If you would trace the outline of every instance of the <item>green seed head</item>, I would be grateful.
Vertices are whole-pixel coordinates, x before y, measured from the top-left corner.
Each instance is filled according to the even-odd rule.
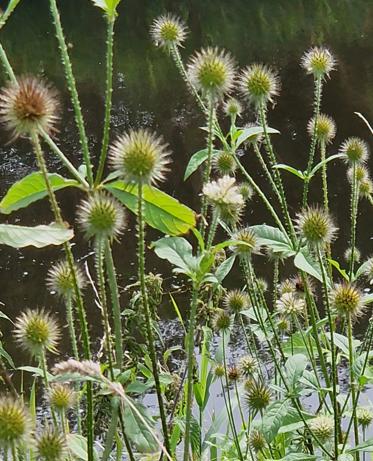
[[[69,298],[73,296],[74,292],[74,278],[69,265],[67,261],[60,261],[53,266],[49,269],[46,281],[47,285],[50,290],[55,292],[62,297]],[[76,280],[79,289],[83,289],[85,285],[85,278],[82,271],[79,267],[75,266]]]
[[[315,131],[316,138],[319,142],[323,142],[326,144],[330,143],[334,138],[336,134],[336,125],[333,119],[327,115],[321,113],[316,119],[312,118],[309,122],[307,127],[309,135],[312,137]]]
[[[222,151],[220,152],[214,156],[213,161],[213,165],[214,169],[218,174],[223,175],[228,175],[235,172],[237,166],[233,156],[232,155],[229,151]]]
[[[282,316],[281,315],[278,319],[277,324],[278,327],[281,332],[285,333],[289,331],[291,326],[291,324],[287,318]]]
[[[82,201],[77,212],[77,219],[87,238],[95,237],[99,239],[111,239],[119,236],[123,230],[126,224],[125,213],[119,202],[111,196],[102,192],[100,192],[93,195],[86,200]]]
[[[369,151],[368,147],[365,141],[359,138],[355,137],[350,137],[341,145],[340,149],[340,153],[345,155],[346,162],[350,164],[360,164],[365,163],[368,157]]]
[[[158,46],[168,50],[174,46],[181,46],[185,39],[187,35],[187,28],[184,23],[181,19],[171,14],[165,14],[155,19],[152,24],[150,30],[151,37],[156,46]]]
[[[364,306],[364,300],[361,291],[351,284],[344,282],[340,284],[336,284],[331,292],[330,299],[331,297],[331,304],[338,314],[343,317],[350,315],[354,318],[358,317],[362,313]]]
[[[255,451],[259,451],[263,450],[266,446],[266,441],[264,436],[262,432],[254,428],[251,432],[250,437],[250,441],[249,441],[251,448]]]
[[[68,452],[67,445],[64,436],[52,428],[45,430],[38,436],[36,443],[36,449],[38,457],[41,461],[63,461],[66,459]]]
[[[214,370],[214,373],[217,378],[220,378],[224,377],[225,373],[224,365],[220,364],[216,366]]]
[[[370,257],[365,261],[364,266],[365,267],[364,274],[371,284],[373,283],[373,257]]]
[[[241,103],[235,98],[229,98],[224,104],[224,113],[229,117],[236,117],[241,115],[243,109]]]
[[[371,423],[373,419],[373,414],[371,410],[371,409],[363,407],[358,407],[356,413],[358,422],[363,428],[367,428]]]
[[[260,253],[260,248],[257,237],[254,231],[248,227],[237,230],[237,232],[232,235],[232,240],[239,241],[243,243],[238,243],[231,247],[231,250],[239,254],[250,256],[251,254]]]
[[[59,411],[65,411],[73,407],[76,401],[76,394],[71,387],[65,384],[61,384],[57,383],[52,386],[49,391],[49,399],[51,407]]]
[[[59,329],[55,320],[44,310],[27,310],[18,317],[15,322],[15,336],[18,343],[24,350],[35,356],[39,356],[43,351],[47,350],[55,352],[58,341],[60,336]]]
[[[355,247],[353,254],[353,258],[355,263],[357,263],[359,262],[361,258],[361,254],[359,250]],[[344,257],[346,261],[347,262],[349,262],[351,260],[352,252],[352,248],[350,247],[346,249],[346,250],[344,253]]]
[[[247,377],[252,377],[254,374],[258,369],[258,363],[257,361],[254,357],[250,356],[245,356],[241,358],[240,357],[239,364],[240,372],[244,377],[249,378]]]
[[[372,195],[373,193],[373,183],[371,179],[369,178],[366,179],[360,182],[359,187],[359,193],[360,197],[367,198],[369,199]]]
[[[218,309],[213,318],[213,326],[214,330],[218,331],[218,332],[222,330],[224,331],[229,329],[231,325],[231,321],[230,316],[226,311],[222,309]]]
[[[278,76],[274,71],[274,70],[267,66],[262,64],[253,64],[242,71],[239,80],[239,88],[242,95],[247,99],[249,103],[255,106],[258,106],[262,104],[266,104],[273,101],[273,97],[279,94],[280,85]]]
[[[251,187],[249,183],[244,182],[239,185],[239,191],[245,201],[248,200],[249,200],[253,197],[254,193],[254,191],[252,187]]]
[[[309,427],[318,440],[323,443],[327,441],[332,437],[334,430],[334,422],[332,417],[323,415],[320,415],[309,421]]]
[[[298,317],[304,314],[305,308],[305,303],[303,299],[296,296],[295,293],[289,292],[283,294],[280,299],[276,300],[276,309],[278,313],[282,316],[286,316],[291,317],[293,316]]]
[[[271,393],[268,387],[264,383],[251,379],[245,383],[245,396],[246,402],[248,406],[251,410],[259,411],[265,409],[269,405],[271,397]]]
[[[336,65],[336,61],[331,52],[327,49],[323,47],[313,47],[308,51],[304,54],[301,60],[301,64],[308,74],[312,74],[316,78],[321,78],[325,76],[329,76],[329,73],[335,69]]]
[[[0,399],[0,448],[7,449],[13,446],[18,446],[29,440],[31,433],[31,420],[25,407],[21,400],[2,396]]]
[[[268,289],[268,285],[267,281],[263,278],[258,277],[256,280],[257,286],[259,291],[262,291],[260,292],[265,293]]]
[[[243,310],[249,308],[250,302],[248,295],[244,292],[240,290],[232,290],[228,291],[224,298],[224,305],[226,309],[234,313],[239,313]]]
[[[191,59],[187,67],[187,72],[192,85],[205,97],[215,100],[221,99],[226,94],[232,90],[234,84],[235,70],[235,66],[231,55],[225,51],[210,47],[197,52]]]
[[[354,178],[354,174],[356,174],[356,179],[359,184],[359,185],[363,182],[370,179],[369,176],[369,172],[365,165],[363,164],[355,164],[354,167],[352,166],[348,168],[347,172],[347,176],[350,183],[352,183]]]
[[[328,244],[334,240],[337,230],[331,218],[327,212],[319,207],[308,207],[301,212],[297,216],[296,226],[299,233],[306,241],[311,246],[318,246]]]

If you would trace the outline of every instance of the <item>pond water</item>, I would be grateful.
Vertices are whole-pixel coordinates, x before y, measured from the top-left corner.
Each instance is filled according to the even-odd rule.
[[[164,136],[173,152],[173,167],[164,189],[196,210],[199,205],[200,178],[196,174],[184,184],[183,176],[189,157],[204,146],[203,118],[186,90],[169,57],[154,47],[149,38],[149,26],[154,17],[166,11],[172,11],[185,19],[192,32],[182,53],[185,58],[201,46],[216,45],[230,50],[241,67],[258,60],[276,66],[280,73],[282,84],[281,94],[269,116],[270,124],[282,133],[275,139],[279,160],[299,168],[305,168],[309,142],[305,127],[312,111],[312,79],[304,74],[299,64],[302,53],[312,45],[324,44],[330,47],[338,59],[338,70],[326,84],[322,111],[335,117],[338,130],[335,144],[327,152],[332,155],[347,136],[355,135],[367,138],[369,133],[354,111],[362,112],[369,120],[373,121],[373,2],[369,0],[283,0],[231,0],[185,0],[176,2],[171,0],[126,0],[121,3],[116,29],[114,85],[111,138],[131,127],[150,127]],[[1,41],[17,74],[42,73],[59,89],[62,103],[62,113],[58,143],[63,151],[77,167],[82,160],[55,38],[50,19],[47,0],[23,0],[1,34]],[[97,158],[103,118],[105,43],[105,24],[99,10],[88,0],[65,0],[59,2],[62,18],[80,94],[92,151]],[[7,247],[0,247],[1,282],[0,299],[1,309],[13,319],[22,309],[45,305],[60,313],[62,308],[55,296],[45,290],[45,276],[50,264],[63,256],[59,248],[13,250]],[[4,194],[11,184],[37,168],[28,142],[22,141],[9,145],[7,133],[0,130],[0,194]],[[333,163],[329,170],[331,179],[330,198],[332,210],[338,211],[339,227],[343,228],[337,243],[337,252],[342,255],[348,244],[348,187],[344,166]],[[134,221],[130,219],[129,228],[115,248],[115,258],[122,287],[135,280],[135,256]],[[53,221],[48,202],[44,200],[10,216],[3,216],[2,222],[20,223],[34,225]],[[359,211],[359,248],[366,257],[372,253],[371,230],[372,207],[364,202]],[[58,194],[65,220],[73,224],[80,193],[65,191]],[[246,219],[251,224],[270,222],[267,212],[255,197],[248,207]],[[298,210],[301,190],[296,179],[286,177],[292,214]],[[147,268],[155,273],[166,273],[172,283],[169,265],[149,252]],[[74,250],[79,258],[92,260],[87,246],[78,233]],[[93,334],[100,332],[101,324],[93,302],[88,305]],[[264,183],[253,155],[248,153],[243,160],[254,176]],[[166,299],[160,315],[171,328],[173,312]],[[64,168],[48,154],[49,169],[65,174]],[[9,325],[2,324],[5,343],[11,345]],[[269,280],[271,276],[259,259],[259,272]],[[315,181],[312,193],[315,200],[319,198],[319,184]],[[245,122],[253,120],[253,115],[248,109],[243,118]],[[148,233],[149,242],[160,235],[151,229]],[[179,308],[186,313],[188,306],[184,296]],[[230,284],[240,285],[235,272],[230,279]],[[10,345],[9,350],[21,362],[17,349]]]

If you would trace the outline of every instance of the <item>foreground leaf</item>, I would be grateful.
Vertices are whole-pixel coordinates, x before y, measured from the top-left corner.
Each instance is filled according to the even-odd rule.
[[[121,0],[92,0],[94,5],[104,10],[107,15],[113,18],[116,14],[116,9]]]
[[[242,129],[242,133],[239,136],[237,140],[236,147],[238,148],[241,144],[249,139],[261,134],[264,132],[263,127],[259,126],[253,126],[255,127],[251,127]],[[267,129],[267,133],[272,134],[277,134],[281,133],[277,130],[269,127]]]
[[[312,257],[306,250],[302,250],[295,256],[294,261],[294,266],[312,276],[318,280],[322,282],[322,277],[318,263]]]
[[[185,171],[184,177],[184,181],[188,179],[199,167],[201,165],[207,160],[208,156],[208,152],[207,148],[202,150],[198,151],[194,154],[192,156],[189,161]],[[212,152],[212,156],[213,156],[220,152],[219,150],[213,150]]]
[[[153,247],[155,252],[159,258],[167,260],[175,266],[176,272],[183,273],[190,275],[194,274],[198,268],[198,259],[192,255],[192,247],[188,241],[181,237],[165,237],[153,243]]]
[[[195,226],[196,220],[194,211],[182,204],[176,199],[154,187],[147,185],[143,187],[144,207],[144,218],[147,224],[157,229],[166,234],[173,235],[173,236],[186,233]],[[137,214],[137,186],[126,184],[122,179],[105,185],[104,188],[108,190],[122,203],[134,213]]]
[[[74,234],[72,229],[65,228],[54,223],[49,225],[40,225],[33,227],[29,227],[6,224],[0,224],[0,244],[4,244],[16,248],[22,248],[28,246],[32,246],[40,248],[50,245],[59,245],[73,238]]]
[[[255,225],[250,227],[256,235],[258,240],[258,244],[267,247],[275,253],[280,254],[285,257],[293,256],[295,253],[288,238],[282,231],[277,228],[268,225],[262,224],[264,225]]]
[[[44,198],[48,195],[44,179],[41,173],[35,172],[28,175],[12,185],[0,203],[0,212],[4,214],[9,214],[14,211],[26,207],[32,203]],[[65,178],[55,173],[47,175],[54,191],[58,191],[67,187],[78,187],[79,183],[74,180]]]

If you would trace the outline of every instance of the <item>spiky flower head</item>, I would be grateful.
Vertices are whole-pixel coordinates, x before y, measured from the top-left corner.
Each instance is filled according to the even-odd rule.
[[[318,141],[327,144],[331,142],[334,138],[336,134],[336,125],[334,120],[330,116],[323,114],[319,114],[316,118],[316,120],[314,116],[309,122],[307,128],[308,132],[311,137],[315,134]]]
[[[228,367],[227,373],[228,379],[233,382],[236,381],[238,381],[240,378],[240,370],[236,365],[232,365]]]
[[[236,170],[237,166],[233,156],[229,151],[223,150],[225,151],[221,151],[214,156],[212,161],[213,167],[216,172],[221,175],[228,175],[232,173]]]
[[[185,39],[187,35],[187,28],[184,22],[179,18],[174,15],[168,13],[163,15],[162,15],[155,19],[152,24],[150,30],[151,37],[156,46],[158,46],[168,50],[175,46],[181,46]]]
[[[117,237],[121,234],[126,224],[126,219],[124,210],[120,203],[109,194],[102,192],[97,192],[87,199],[82,201],[78,208],[77,215],[77,220],[85,234],[87,238],[96,237],[99,239],[109,239]]]
[[[110,160],[112,168],[121,174],[126,181],[136,183],[142,183],[155,184],[161,182],[165,179],[165,174],[168,170],[167,165],[170,164],[168,147],[164,142],[162,137],[158,137],[156,134],[144,129],[132,130],[125,134],[118,137],[110,149]]]
[[[315,207],[309,207],[303,210],[297,216],[296,226],[299,233],[306,241],[310,246],[318,246],[328,244],[332,242],[336,235],[337,228],[335,227],[331,218],[327,211],[317,206]]]
[[[43,131],[49,134],[53,134],[56,130],[56,123],[58,120],[58,103],[56,91],[47,83],[39,78],[29,76],[19,77],[18,82],[11,82],[4,88],[0,94],[0,119],[7,129],[11,132],[14,139],[23,136],[29,136],[34,132],[39,133]]]
[[[63,412],[73,407],[75,403],[77,398],[76,393],[69,385],[65,384],[56,383],[51,386],[49,392],[49,400],[51,407],[59,411]]]
[[[221,364],[219,364],[215,367],[214,372],[214,373],[217,378],[221,378],[224,377],[225,373],[225,370],[223,365]]]
[[[276,301],[276,308],[278,313],[283,316],[287,316],[291,317],[294,316],[299,317],[304,313],[305,307],[305,303],[303,299],[296,296],[295,293],[284,293],[281,298]]]
[[[366,179],[360,182],[359,187],[359,193],[360,197],[367,198],[369,199],[372,196],[373,192],[373,183],[371,179],[370,178],[366,178]]]
[[[340,153],[345,155],[347,163],[354,164],[358,164],[365,163],[368,157],[369,151],[368,146],[365,141],[357,137],[351,137],[344,141],[340,148]]]
[[[243,109],[241,103],[235,98],[230,97],[232,98],[227,99],[224,104],[224,113],[229,117],[233,118],[241,115]]]
[[[291,327],[291,323],[289,321],[286,317],[280,316],[277,322],[277,326],[279,330],[280,331],[284,333],[289,331]]]
[[[364,263],[364,274],[367,279],[368,279],[370,284],[372,284],[373,282],[373,257],[369,257]]]
[[[364,407],[358,407],[356,411],[357,421],[358,419],[358,424],[362,426],[363,428],[367,428],[371,423],[373,419],[373,414],[371,409]]]
[[[214,254],[214,261],[213,266],[216,270],[226,259],[226,253],[224,249],[221,249]]]
[[[227,292],[224,298],[224,305],[226,309],[234,313],[239,313],[243,310],[248,308],[250,304],[250,300],[247,293],[243,292],[245,291],[234,289],[236,290],[231,290]]]
[[[231,56],[228,52],[214,48],[209,47],[196,53],[190,60],[187,66],[187,72],[192,85],[205,97],[215,100],[221,99],[224,95],[230,92],[233,88],[235,75],[235,67],[234,62]]]
[[[236,253],[248,256],[252,254],[259,253],[260,251],[260,246],[258,242],[258,239],[254,231],[250,227],[246,227],[240,229],[232,235],[232,240],[238,241],[243,243],[238,243],[231,247],[232,251],[236,252]]]
[[[329,440],[332,436],[334,432],[334,422],[332,417],[324,415],[321,415],[316,417],[309,421],[309,427],[312,432],[317,438],[321,442],[323,443]]]
[[[229,313],[222,309],[217,309],[217,310],[213,318],[213,326],[214,330],[220,332],[218,331],[224,330],[222,331],[229,329],[231,324],[231,319]]]
[[[245,68],[241,73],[239,79],[239,88],[242,95],[247,99],[249,103],[255,106],[265,105],[266,104],[273,101],[273,98],[279,94],[280,86],[279,78],[276,72],[271,67],[261,64],[255,63]]]
[[[20,399],[16,399],[9,397],[2,396],[0,399],[0,448],[7,449],[13,446],[18,446],[28,441],[30,437],[32,429],[31,422],[28,412],[23,403]]]
[[[267,281],[263,278],[262,277],[258,277],[256,280],[257,287],[260,292],[265,293],[268,289],[268,285]]]
[[[346,249],[344,253],[344,258],[348,263],[351,259],[352,255],[352,248],[350,247]],[[359,250],[355,247],[353,254],[353,258],[355,263],[357,263],[359,262],[361,258],[361,254]]]
[[[312,74],[316,78],[321,78],[325,76],[329,76],[329,73],[335,69],[336,65],[336,61],[331,52],[327,48],[321,47],[314,47],[304,53],[301,60],[301,64],[308,74]]]
[[[224,217],[238,215],[244,207],[244,200],[242,196],[239,192],[239,189],[235,182],[235,178],[226,175],[217,180],[208,182],[203,188],[203,193],[206,197],[209,203]]]
[[[246,355],[248,356],[241,357],[239,361],[239,363],[240,373],[245,377],[252,377],[254,373],[258,370],[258,363],[256,359],[256,358]]]
[[[281,298],[284,294],[293,293],[291,294],[295,293],[295,287],[293,282],[292,279],[288,278],[283,281],[282,281],[278,287],[278,292]]]
[[[349,167],[347,171],[347,176],[350,182],[352,183],[354,179],[354,175],[356,175],[356,179],[359,184],[369,179],[369,172],[365,165],[363,164],[354,164],[354,166]]]
[[[355,286],[346,282],[342,282],[344,283],[336,284],[330,294],[331,305],[336,311],[340,316],[346,316],[350,315],[354,318],[358,317],[362,312],[364,308],[364,300],[363,295],[359,289]]]
[[[269,388],[263,383],[253,379],[251,379],[245,383],[245,396],[246,402],[248,406],[251,410],[259,411],[265,409],[269,405],[271,397],[271,393]]]
[[[37,455],[39,460],[44,461],[64,461],[68,454],[68,450],[66,441],[64,435],[51,428],[48,428],[41,433],[37,438],[36,443],[36,449]]]
[[[262,432],[257,429],[253,429],[250,434],[250,441],[249,439],[250,447],[255,451],[259,451],[263,450],[266,446],[266,441],[264,436]]]
[[[57,323],[53,317],[47,311],[37,309],[39,310],[28,310],[20,315],[15,322],[15,336],[18,343],[24,350],[35,356],[39,356],[43,351],[47,350],[55,352],[60,335]]]
[[[254,191],[250,184],[246,182],[244,182],[239,185],[239,191],[245,201],[248,200],[249,200],[253,197],[254,193]]]
[[[75,359],[69,359],[66,361],[60,362],[55,365],[53,369],[54,374],[58,375],[71,374],[77,374],[83,376],[87,376],[95,378],[101,378],[102,374],[100,364],[91,360],[87,360],[79,361]]]
[[[73,274],[67,261],[64,260],[57,263],[49,269],[47,276],[46,283],[49,289],[55,292],[62,297],[69,298],[73,296],[74,292],[74,279]],[[82,271],[79,267],[75,265],[76,282],[79,289],[83,289],[86,283],[85,278]]]

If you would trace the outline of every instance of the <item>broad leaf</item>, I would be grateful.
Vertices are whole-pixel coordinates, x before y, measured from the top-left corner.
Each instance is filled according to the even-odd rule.
[[[238,148],[241,144],[249,139],[261,134],[263,134],[264,129],[260,126],[253,126],[255,127],[244,128],[243,127],[242,132],[239,136],[236,143],[236,147]],[[272,134],[277,134],[281,133],[277,130],[269,127],[267,129],[267,133]]]
[[[104,10],[105,12],[108,16],[112,17],[116,15],[116,9],[121,0],[92,0],[94,5]]]
[[[164,237],[153,243],[152,246],[157,256],[168,261],[175,266],[175,272],[184,273],[190,275],[196,272],[198,267],[198,259],[192,255],[192,247],[188,241],[181,237]]]
[[[26,207],[32,203],[44,198],[48,195],[44,179],[41,173],[35,172],[28,175],[12,185],[3,198],[0,203],[0,212],[4,214],[9,214],[14,211]],[[79,187],[79,183],[76,181],[71,179],[67,179],[57,174],[48,174],[48,176],[51,186],[54,191],[58,191],[67,187]]]
[[[333,259],[327,259],[327,260],[340,274],[344,279],[348,281],[350,280],[348,275],[346,271],[347,270],[342,269],[340,266],[339,262]]]
[[[266,246],[275,253],[279,253],[286,257],[294,255],[295,253],[287,236],[283,234],[283,232],[277,228],[268,225],[262,224],[264,225],[255,225],[250,227],[253,231],[257,237],[259,245]]]
[[[289,172],[301,179],[304,180],[305,178],[303,172],[292,167],[288,165],[284,164],[278,164],[274,165],[274,168],[281,169]]]
[[[222,263],[220,265],[215,272],[215,276],[220,283],[221,283],[231,270],[233,266],[235,261],[236,255],[233,255],[228,258]]]
[[[16,248],[22,248],[28,246],[33,246],[40,248],[50,245],[59,245],[73,238],[74,234],[72,229],[60,226],[54,223],[47,225],[40,225],[33,227],[29,227],[6,224],[0,224],[0,244],[4,244]]]
[[[88,461],[87,446],[87,442],[86,438],[78,434],[67,434],[67,444],[69,449],[73,455],[75,459],[84,461]]]
[[[195,226],[195,212],[169,195],[151,186],[147,185],[143,187],[144,209],[144,218],[148,225],[157,229],[166,234],[173,235],[185,234]],[[124,183],[124,181],[119,180],[105,185],[104,188],[108,190],[122,203],[134,213],[137,214],[137,186]]]
[[[289,384],[292,390],[297,390],[299,386],[299,380],[302,376],[305,370],[308,363],[308,360],[306,356],[302,354],[296,354],[288,358],[285,364],[286,376]]]
[[[19,370],[28,372],[38,376],[44,378],[44,373],[42,369],[38,367],[28,366],[22,366],[17,368]],[[49,380],[53,379],[53,375],[51,375],[48,371],[47,374],[48,380]]]
[[[324,160],[320,162],[314,167],[310,173],[309,178],[310,180],[318,170],[325,164],[335,159],[341,158],[345,158],[346,157],[345,154],[334,154],[336,155],[332,155]]]
[[[283,345],[283,350],[286,356],[290,356],[294,354],[302,354],[307,355],[312,345],[313,354],[317,357],[318,353],[316,343],[312,336],[307,337],[307,346],[304,342],[303,335],[299,332],[295,332]]]
[[[201,165],[206,161],[208,157],[208,153],[207,149],[203,149],[203,150],[198,151],[192,155],[189,161],[185,171],[184,177],[184,181],[188,179],[199,167]],[[219,150],[213,150],[212,152],[212,156],[213,156],[220,152]]]
[[[322,277],[319,266],[307,250],[304,249],[297,253],[294,259],[294,266],[312,276],[318,280],[322,282]]]
[[[12,358],[4,348],[1,341],[0,342],[0,358],[2,358],[13,368],[15,368],[15,366]]]
[[[279,429],[284,426],[294,423],[299,422],[301,419],[296,410],[293,406],[290,400],[285,400],[283,401],[277,400],[267,407],[262,421],[264,434],[268,443],[272,442],[278,433]]]

